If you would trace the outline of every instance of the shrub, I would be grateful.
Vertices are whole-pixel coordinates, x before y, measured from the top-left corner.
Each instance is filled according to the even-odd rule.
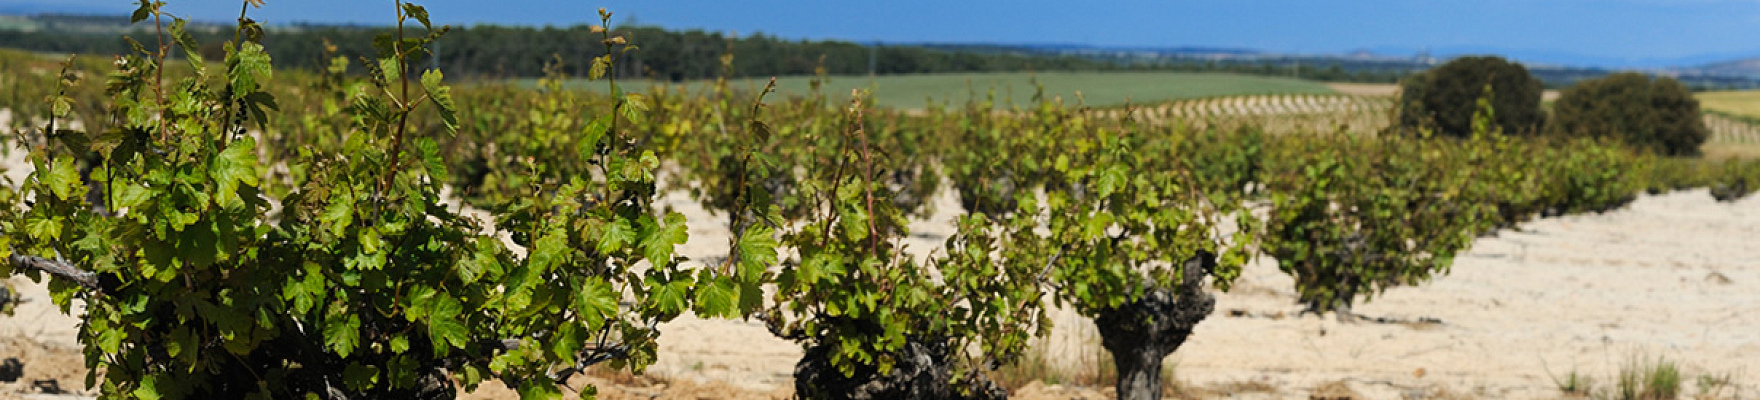
[[[1553,118],[1547,128],[1547,134],[1569,137],[1617,138],[1632,146],[1665,155],[1697,155],[1699,146],[1709,137],[1709,130],[1703,122],[1699,105],[1688,89],[1673,78],[1664,77],[1654,78],[1638,73],[1618,73],[1602,78],[1582,81],[1564,90],[1553,109]]]
[[[438,69],[417,73],[410,60],[446,29],[430,25],[426,8],[398,1],[398,29],[378,40],[381,52],[366,75],[304,87],[329,101],[323,113],[276,112],[281,108],[319,109],[317,105],[280,102],[272,91],[289,86],[260,43],[263,28],[241,14],[234,41],[226,42],[224,64],[203,62],[182,18],[161,25],[163,2],[142,2],[132,21],[150,20],[182,49],[192,74],[163,75],[173,41],[117,58],[106,83],[108,131],[83,131],[63,122],[74,108],[69,90],[54,90],[46,126],[26,133],[34,171],[14,190],[0,190],[0,277],[19,272],[38,280],[48,274],[51,300],[68,314],[76,297],[85,303],[79,335],[89,371],[84,386],[99,388],[105,398],[353,398],[448,399],[495,378],[529,398],[561,398],[561,382],[597,363],[638,372],[655,360],[657,325],[688,310],[700,315],[732,315],[733,280],[680,269],[675,249],[688,235],[681,215],[654,209],[656,160],[618,121],[637,121],[646,105],[622,99],[582,134],[604,140],[581,151],[598,159],[599,173],[548,186],[492,215],[496,228],[528,251],[521,255],[442,202],[442,186],[451,172],[434,137],[412,127],[430,108],[451,135],[457,127],[458,104]],[[270,115],[303,118],[311,136],[284,136],[265,128]],[[285,176],[271,175],[272,164],[305,166]],[[289,141],[301,137],[333,137],[342,141]],[[612,56],[601,56],[595,65],[613,66]],[[606,34],[606,48],[625,41]],[[64,69],[62,87],[75,84]]]
[[[1493,160],[1454,141],[1316,135],[1284,137],[1271,147],[1266,182],[1271,199],[1263,230],[1259,234],[1261,252],[1276,259],[1281,270],[1295,278],[1298,300],[1315,313],[1336,312],[1340,320],[1352,320],[1351,307],[1359,295],[1367,299],[1391,286],[1415,285],[1447,271],[1455,255],[1467,249],[1476,235],[1495,223],[1494,188],[1485,177]]]
[[[1401,82],[1401,99],[1398,108],[1398,129],[1409,133],[1428,128],[1443,136],[1468,137],[1472,132],[1472,124],[1477,99],[1484,95],[1488,84],[1492,93],[1491,106],[1497,110],[1496,125],[1503,133],[1528,134],[1538,132],[1544,117],[1540,107],[1543,85],[1522,66],[1499,57],[1478,56],[1458,58],[1424,73],[1415,75]]]

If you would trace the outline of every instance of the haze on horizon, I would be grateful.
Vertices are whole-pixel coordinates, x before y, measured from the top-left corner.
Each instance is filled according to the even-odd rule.
[[[477,0],[421,0],[437,23],[565,26],[596,22],[599,6],[615,12],[614,22],[746,34],[758,33],[790,39],[830,39],[862,42],[925,43],[1065,44],[1125,47],[1197,47],[1243,49],[1283,53],[1335,54],[1366,50],[1385,55],[1405,55],[1428,49],[1438,56],[1472,53],[1497,53],[1532,62],[1631,68],[1679,66],[1760,55],[1760,0],[1512,0],[1456,1],[1367,0],[1336,2],[1248,0],[1200,1],[1123,0],[1082,5],[1041,0],[1013,1],[828,1],[808,2],[757,0],[735,2],[527,0],[489,2]],[[313,23],[389,24],[393,18],[391,1],[307,0],[268,0],[265,6],[251,12],[253,18],[270,24]],[[0,12],[127,14],[135,5],[125,0],[0,0]],[[226,21],[236,17],[239,1],[171,0],[167,10],[197,20]]]

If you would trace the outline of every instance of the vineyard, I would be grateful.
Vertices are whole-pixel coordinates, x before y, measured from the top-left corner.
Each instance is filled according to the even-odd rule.
[[[1034,359],[1053,331],[1091,326],[1111,365],[1110,393],[1120,398],[1158,399],[1175,385],[1165,362],[1199,342],[1187,339],[1225,312],[1218,298],[1242,285],[1290,293],[1291,313],[1326,315],[1344,324],[1388,324],[1360,310],[1392,289],[1422,285],[1449,272],[1482,236],[1530,234],[1519,227],[1545,217],[1609,213],[1652,193],[1708,187],[1718,201],[1735,202],[1760,188],[1760,161],[1658,158],[1609,141],[1505,136],[1490,123],[1497,111],[1481,101],[1470,139],[1375,134],[1391,120],[1387,98],[1308,94],[1212,97],[1137,108],[1090,110],[1041,95],[1004,113],[995,99],[911,111],[876,106],[870,92],[827,89],[821,75],[802,94],[776,95],[774,80],[754,89],[722,79],[703,88],[657,86],[639,92],[615,74],[620,55],[640,46],[612,33],[612,13],[600,10],[600,47],[586,77],[568,77],[559,66],[530,86],[500,81],[453,86],[444,73],[415,62],[448,28],[431,25],[424,7],[399,2],[396,34],[379,39],[376,60],[336,58],[322,71],[281,70],[262,50],[262,28],[243,16],[223,60],[208,60],[163,4],[143,2],[134,19],[161,32],[157,43],[136,43],[136,53],[109,60],[0,52],[13,158],[23,162],[0,190],[0,273],[48,282],[48,302],[78,319],[85,385],[105,398],[451,398],[498,389],[537,400],[598,393],[580,377],[614,371],[638,375],[665,361],[670,328],[683,321],[720,321],[760,331],[799,350],[788,371],[793,394],[806,398],[1005,398],[1021,389],[999,379]],[[1285,286],[1271,289],[1248,267],[1272,265]],[[574,88],[584,78],[600,89]]]
[[[1705,114],[1705,123],[1712,131],[1710,142],[1715,143],[1742,144],[1760,144],[1760,122],[1750,118],[1732,116],[1715,112]]]
[[[1255,126],[1271,132],[1310,132],[1335,130],[1342,126],[1357,132],[1378,132],[1393,123],[1391,109],[1395,99],[1385,96],[1306,94],[1281,94],[1277,95],[1258,95],[1224,96],[1185,100],[1128,108],[1130,117],[1139,121],[1176,121],[1201,128]],[[1753,118],[1711,109],[1704,114],[1704,123],[1713,131],[1708,143],[1745,145],[1760,144],[1760,122]],[[1103,108],[1090,112],[1101,118],[1119,118],[1126,114],[1126,109]]]
[[[1233,129],[1243,127],[1252,127],[1275,133],[1326,132],[1343,129],[1355,132],[1376,132],[1391,124],[1393,99],[1389,97],[1315,94],[1282,94],[1274,95],[1222,96],[1178,101],[1124,109],[1103,109],[1092,112],[1100,118],[1123,118],[1127,113],[1132,119],[1149,123],[1170,122],[1189,125],[1201,129]]]

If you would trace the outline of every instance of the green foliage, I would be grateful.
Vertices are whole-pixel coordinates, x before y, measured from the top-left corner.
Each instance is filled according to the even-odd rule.
[[[1466,249],[1476,235],[1545,215],[1606,211],[1628,204],[1645,182],[1640,178],[1651,162],[1616,143],[1588,139],[1551,140],[1505,136],[1498,124],[1503,111],[1493,106],[1496,91],[1485,85],[1471,122],[1472,132],[1466,139],[1409,138],[1393,136],[1371,139],[1331,136],[1280,138],[1268,158],[1273,161],[1265,183],[1272,200],[1270,216],[1261,239],[1263,252],[1278,259],[1280,268],[1295,276],[1300,297],[1314,312],[1347,311],[1357,295],[1374,295],[1390,286],[1417,284],[1447,270],[1455,254]]]
[[[1562,378],[1556,377],[1552,377],[1555,384],[1562,393],[1568,396],[1572,396],[1585,397],[1591,393],[1593,386],[1593,379],[1587,375],[1578,372],[1577,370],[1573,369]]]
[[[1343,136],[1294,136],[1281,139],[1269,154],[1273,164],[1266,183],[1272,200],[1261,244],[1264,253],[1277,259],[1281,270],[1295,277],[1299,300],[1315,312],[1338,311],[1347,315],[1356,295],[1372,296],[1390,286],[1417,284],[1446,271],[1456,254],[1465,250],[1479,233],[1488,229],[1495,220],[1489,189],[1477,172],[1495,165],[1484,157],[1484,148],[1466,142],[1386,138],[1371,139]]]
[[[1101,321],[1144,300],[1153,292],[1186,296],[1205,289],[1198,284],[1208,277],[1215,286],[1226,291],[1250,256],[1249,249],[1257,224],[1241,205],[1251,193],[1248,183],[1258,179],[1261,144],[1253,131],[1215,143],[1228,133],[1208,132],[1194,134],[1179,127],[1140,125],[1130,120],[1091,118],[1042,99],[1037,108],[1014,116],[990,113],[990,104],[973,102],[952,123],[962,134],[943,156],[944,166],[969,213],[988,219],[997,238],[997,257],[1007,264],[1042,268],[1037,285],[1052,295],[1050,300]],[[1171,322],[1173,314],[1148,316],[1158,321],[1122,321],[1126,324],[1173,326],[1196,321]],[[1214,267],[1186,261],[1218,255]],[[1209,307],[1183,303],[1179,307]],[[1034,301],[1025,307],[1044,307]],[[1139,358],[1144,354],[1118,355]]]
[[[1494,56],[1471,56],[1458,58],[1428,71],[1402,80],[1397,126],[1400,131],[1414,135],[1425,129],[1433,130],[1437,135],[1460,138],[1471,137],[1474,133],[1473,119],[1478,110],[1475,100],[1483,96],[1488,87],[1493,94],[1489,104],[1498,111],[1495,120],[1496,129],[1508,134],[1526,135],[1538,133],[1544,120],[1544,115],[1540,107],[1543,85],[1522,66]]]
[[[886,175],[909,162],[891,148],[876,147],[878,133],[867,124],[860,96],[838,125],[847,127],[809,156],[825,162],[805,175],[798,188],[814,207],[806,216],[782,229],[781,244],[796,250],[783,261],[775,279],[774,305],[758,314],[777,332],[810,348],[829,347],[829,364],[846,377],[862,374],[888,374],[897,364],[922,361],[902,358],[912,342],[954,349],[978,348],[987,359],[1010,360],[1024,348],[1033,328],[1045,324],[1035,266],[1006,262],[993,255],[998,249],[990,223],[981,217],[961,218],[959,233],[947,239],[946,252],[923,261],[905,254],[901,241],[908,234],[905,211],[895,199],[911,186],[899,186]],[[956,387],[968,388],[982,377],[978,362],[950,354],[947,359],[931,361],[950,371]]]
[[[1681,375],[1678,367],[1675,363],[1659,357],[1654,360],[1646,360],[1635,356],[1621,367],[1610,397],[1619,400],[1658,400],[1679,398]]]
[[[1639,73],[1627,72],[1578,82],[1563,91],[1553,107],[1553,116],[1546,129],[1549,134],[1563,137],[1582,138],[1610,138],[1620,140],[1634,147],[1660,154],[1677,156],[1698,154],[1700,145],[1709,137],[1710,133],[1703,120],[1698,102],[1687,88],[1672,78],[1664,77],[1655,78]]]
[[[1632,201],[1643,187],[1643,183],[1638,174],[1642,169],[1643,160],[1635,155],[1631,149],[1619,144],[1593,140],[1572,140],[1544,147],[1542,171],[1550,171],[1551,188],[1544,192],[1550,194],[1542,200],[1546,206],[1546,215],[1558,215],[1591,212],[1605,212],[1622,206]]]
[[[419,5],[400,4],[398,22],[420,22],[427,35],[408,38],[401,29],[376,41],[381,49],[367,80],[346,78],[338,67],[314,80],[296,107],[320,111],[294,119],[289,130],[247,135],[248,127],[285,127],[268,119],[279,109],[270,58],[258,43],[260,27],[241,17],[239,41],[226,43],[223,73],[192,61],[193,73],[167,81],[163,74],[167,44],[119,59],[108,85],[108,117],[118,122],[103,130],[70,130],[50,119],[30,157],[36,170],[16,192],[0,192],[10,206],[0,215],[4,250],[69,263],[98,275],[92,290],[57,279],[51,288],[64,310],[75,296],[89,303],[80,333],[94,381],[102,370],[104,397],[283,398],[287,397],[450,398],[454,379],[468,389],[494,377],[535,398],[556,395],[561,381],[585,366],[607,361],[638,371],[654,360],[654,326],[696,306],[709,315],[733,312],[724,290],[729,284],[678,270],[673,248],[686,240],[683,217],[653,209],[657,160],[618,121],[644,116],[635,98],[611,106],[591,174],[537,176],[529,195],[500,205],[495,227],[510,232],[529,255],[519,256],[473,221],[452,212],[440,194],[451,169],[437,144],[459,126],[459,106],[438,71],[412,72],[410,61],[442,33]],[[421,131],[410,127],[423,108],[439,118],[441,130]],[[136,20],[160,20],[162,3],[143,2]],[[174,18],[170,36],[187,49],[195,45]],[[575,107],[566,97],[547,101]]]

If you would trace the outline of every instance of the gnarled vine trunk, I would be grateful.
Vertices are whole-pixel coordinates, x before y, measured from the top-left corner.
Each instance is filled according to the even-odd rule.
[[[868,400],[932,400],[949,399],[1000,400],[1007,397],[1006,391],[980,374],[968,381],[970,387],[961,387],[952,382],[951,360],[945,341],[910,339],[897,355],[897,362],[890,371],[882,375],[874,366],[858,365],[852,376],[845,376],[831,362],[832,353],[836,351],[836,344],[822,344],[808,349],[795,369],[796,398],[805,399]]]
[[[1116,385],[1118,400],[1160,399],[1162,387],[1161,376],[1162,361],[1182,344],[1191,333],[1196,324],[1208,316],[1214,309],[1214,297],[1201,287],[1203,278],[1215,265],[1214,255],[1202,253],[1185,263],[1182,282],[1176,287],[1150,287],[1140,299],[1112,309],[1102,311],[1094,321],[1102,337],[1102,345],[1112,354],[1119,376]]]

